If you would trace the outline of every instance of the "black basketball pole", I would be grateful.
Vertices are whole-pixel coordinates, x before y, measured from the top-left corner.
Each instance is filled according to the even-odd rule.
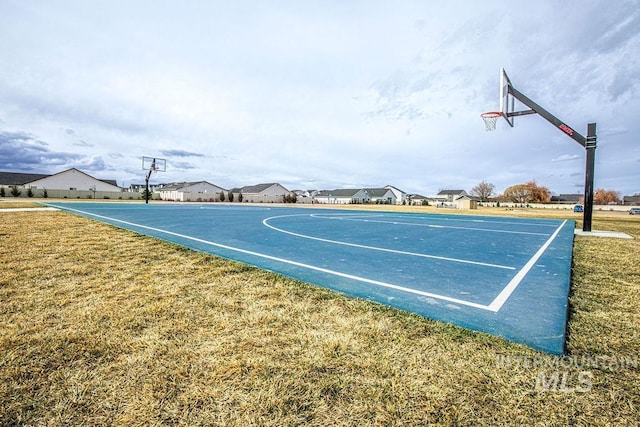
[[[151,169],[146,176],[145,195],[145,203],[148,204],[149,198],[149,180],[151,172]]]
[[[596,127],[596,123],[589,123],[587,127],[587,134],[585,147],[586,155],[585,187],[584,194],[583,231],[588,232],[592,231],[593,200],[594,202],[594,180],[595,158],[595,152],[597,144]]]
[[[148,172],[146,176],[146,183],[145,188],[146,186],[145,195],[145,203],[148,204],[149,198],[149,180],[152,173],[155,167],[155,158],[154,161]]]

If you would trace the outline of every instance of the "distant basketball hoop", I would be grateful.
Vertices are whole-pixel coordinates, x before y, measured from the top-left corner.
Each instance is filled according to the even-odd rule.
[[[145,203],[148,203],[150,195],[149,186],[149,181],[151,176],[153,172],[166,172],[166,160],[164,159],[143,156],[142,161],[142,170],[148,171],[146,175],[145,184]]]
[[[485,130],[488,131],[492,131],[496,129],[496,125],[497,121],[501,116],[502,118],[502,113],[498,112],[485,112],[480,115],[483,120],[484,120],[485,126]]]

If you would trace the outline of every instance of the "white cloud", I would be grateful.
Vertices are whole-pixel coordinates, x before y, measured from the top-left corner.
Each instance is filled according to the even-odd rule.
[[[557,157],[552,159],[551,161],[554,162],[569,161],[573,160],[582,159],[583,157],[584,156],[576,155],[563,154],[563,155]]]
[[[579,131],[590,121],[597,121],[600,140],[596,180],[624,193],[639,192],[636,160],[640,154],[633,137],[640,129],[637,119],[640,107],[640,14],[636,0],[623,0],[614,8],[602,0],[586,3],[573,0],[559,4],[550,0],[533,3],[499,1],[486,4],[455,0],[446,3],[377,1],[332,3],[312,2],[277,4],[252,1],[225,3],[198,2],[101,1],[86,3],[64,0],[60,2],[3,2],[0,6],[0,56],[12,59],[0,69],[0,131],[31,136],[24,146],[32,150],[34,140],[46,143],[51,158],[42,161],[60,168],[84,158],[87,166],[108,169],[119,182],[138,179],[140,157],[164,152],[197,153],[186,161],[181,153],[167,162],[178,166],[161,176],[168,181],[205,179],[227,187],[274,180],[296,188],[393,184],[411,192],[431,194],[444,187],[470,188],[485,178],[499,189],[533,179],[559,193],[572,191],[584,169],[582,148],[537,116],[519,117],[513,130],[502,123],[492,135],[484,132],[479,113],[497,108],[498,69],[505,66],[516,87]],[[60,156],[71,151],[80,158]],[[0,161],[0,170],[10,166]]]

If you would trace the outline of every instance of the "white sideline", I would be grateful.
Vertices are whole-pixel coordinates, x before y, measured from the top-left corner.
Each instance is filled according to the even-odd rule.
[[[551,236],[539,249],[534,255],[516,275],[512,279],[488,307],[488,309],[497,313],[511,295],[538,260],[544,253],[556,237],[568,220],[564,220]]]

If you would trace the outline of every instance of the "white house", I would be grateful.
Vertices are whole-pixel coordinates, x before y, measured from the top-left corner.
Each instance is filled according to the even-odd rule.
[[[314,203],[329,204],[357,204],[368,203],[371,197],[366,193],[364,189],[336,189],[334,190],[324,190],[317,193],[314,197]]]
[[[427,205],[431,202],[433,202],[433,199],[431,199],[422,195],[418,194],[408,194],[407,197],[407,201],[409,205],[422,206]]]
[[[435,199],[441,202],[447,202],[451,203],[461,196],[468,196],[465,190],[442,190],[436,195]]]
[[[385,188],[369,188],[363,189],[368,196],[368,202],[378,204],[397,204],[397,199],[394,193],[391,189]]]
[[[158,190],[161,200],[174,201],[179,201],[183,202],[188,201],[196,201],[200,202],[205,201],[220,201],[220,193],[227,190],[206,181],[200,181],[198,182],[186,182],[167,185]]]
[[[396,204],[402,204],[406,201],[407,197],[407,193],[393,186],[389,185],[383,187],[392,191],[394,195]]]
[[[25,184],[25,188],[55,190],[86,190],[102,192],[109,191],[121,192],[123,189],[117,186],[115,180],[103,180],[97,179],[77,169],[73,168],[68,170],[44,177]]]
[[[242,194],[242,201],[245,202],[262,203],[260,202],[269,203],[279,203],[283,202],[283,197],[294,194],[280,184],[276,183],[266,183],[264,184],[260,184],[238,188],[231,190],[234,194],[234,200],[239,200],[239,194]]]
[[[29,189],[34,197],[92,198],[123,198],[121,193],[125,190],[118,186],[115,180],[97,179],[75,168],[73,168],[51,175],[8,172],[0,172],[0,186],[6,189],[14,187],[21,191],[21,196],[28,196]]]

